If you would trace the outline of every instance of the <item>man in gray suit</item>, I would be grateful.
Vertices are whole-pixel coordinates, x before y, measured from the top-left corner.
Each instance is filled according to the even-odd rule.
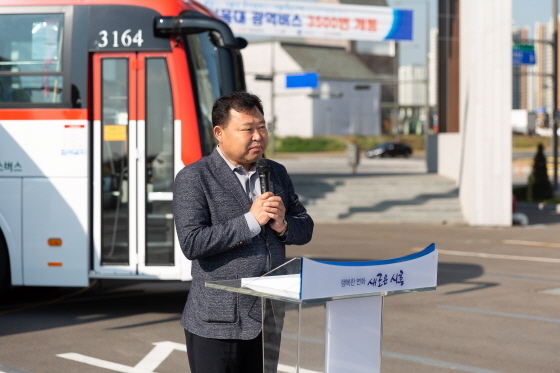
[[[262,314],[260,298],[205,287],[205,281],[246,278],[261,276],[285,262],[285,244],[304,245],[312,239],[313,221],[299,201],[285,167],[269,159],[271,192],[261,193],[260,183],[256,170],[256,162],[263,157],[269,140],[261,102],[257,96],[244,92],[235,92],[223,96],[215,102],[212,112],[213,132],[219,144],[211,154],[181,170],[175,178],[173,207],[178,238],[184,255],[192,261],[192,285],[181,320],[185,333],[190,368],[192,373],[259,373],[263,371],[261,324]]]

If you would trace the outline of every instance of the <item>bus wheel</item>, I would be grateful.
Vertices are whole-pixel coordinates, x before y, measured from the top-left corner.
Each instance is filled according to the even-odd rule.
[[[9,256],[7,246],[3,236],[0,231],[0,295],[4,294],[10,286],[11,281],[10,278],[10,271]]]

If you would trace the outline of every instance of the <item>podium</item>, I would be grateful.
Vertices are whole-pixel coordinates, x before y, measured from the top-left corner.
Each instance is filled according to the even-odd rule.
[[[262,327],[264,366],[264,373],[284,372],[289,373],[378,373],[381,367],[382,315],[384,297],[399,294],[436,290],[438,253],[434,243],[421,251],[407,256],[388,260],[361,262],[338,262],[318,261],[305,258],[294,258],[283,265],[260,277],[206,282],[207,287],[256,296],[262,298]]]

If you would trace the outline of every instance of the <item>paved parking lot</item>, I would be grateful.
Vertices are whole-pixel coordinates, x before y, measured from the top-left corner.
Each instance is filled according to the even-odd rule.
[[[437,291],[394,296],[385,300],[382,372],[467,372],[496,373],[559,372],[560,326],[560,223],[509,228],[477,228],[450,225],[322,224],[316,226],[314,238],[308,246],[288,248],[288,255],[341,260],[373,260],[404,256],[435,241],[440,252]],[[104,281],[77,295],[75,289],[19,288],[0,301],[0,371],[44,373],[51,372],[127,372],[138,371],[162,373],[188,371],[179,319],[188,288],[187,284],[176,282],[124,282]]]
[[[313,242],[301,247],[289,246],[288,256],[341,260],[372,260],[393,258],[407,255],[434,242],[439,251],[438,287],[436,291],[387,297],[384,305],[382,373],[414,372],[419,373],[459,372],[494,373],[560,372],[560,239],[560,220],[557,212],[540,210],[533,207],[533,222],[530,226],[505,228],[474,228],[463,225],[423,224],[316,224]],[[88,373],[117,372],[189,372],[179,319],[188,291],[188,284],[179,282],[121,282],[104,280],[95,283],[88,289],[40,288],[16,288],[0,300],[0,372],[17,373],[83,372]],[[321,345],[316,336],[322,329],[309,323],[308,343]]]

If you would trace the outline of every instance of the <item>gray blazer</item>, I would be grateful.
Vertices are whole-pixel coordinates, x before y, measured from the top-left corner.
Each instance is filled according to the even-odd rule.
[[[271,169],[271,189],[274,194],[281,197],[286,209],[286,218],[289,228],[287,236],[283,243],[267,224],[260,234],[252,238],[244,216],[249,211],[252,204],[237,178],[216,150],[211,154],[182,169],[175,178],[173,206],[176,227],[180,245],[185,256],[192,261],[192,284],[181,320],[181,325],[192,333],[208,338],[229,339],[254,339],[261,331],[261,305],[260,298],[205,287],[204,281],[234,279],[259,276],[285,263],[285,244],[303,245],[311,240],[314,223],[298,199],[285,167],[274,161],[269,161]]]

